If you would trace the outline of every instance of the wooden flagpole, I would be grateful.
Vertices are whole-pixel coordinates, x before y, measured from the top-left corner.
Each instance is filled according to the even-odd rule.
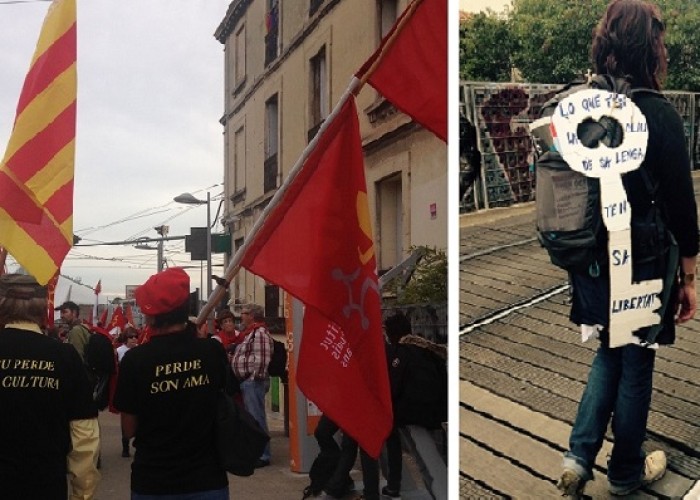
[[[0,275],[5,274],[6,270],[6,259],[8,254],[7,250],[3,247],[0,247]]]

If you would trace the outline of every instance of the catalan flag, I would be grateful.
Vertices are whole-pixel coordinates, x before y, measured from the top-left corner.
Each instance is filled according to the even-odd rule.
[[[73,242],[73,185],[75,153],[76,107],[76,0],[54,0],[48,10],[18,103],[13,130],[0,167],[0,243],[40,284],[47,284],[60,267]]]

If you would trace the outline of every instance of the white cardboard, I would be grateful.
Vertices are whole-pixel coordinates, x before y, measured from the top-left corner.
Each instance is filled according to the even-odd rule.
[[[645,156],[648,139],[647,121],[641,111],[627,96],[598,89],[586,89],[571,95],[561,101],[551,118],[551,129],[557,148],[570,167],[586,176],[600,179],[602,216],[609,235],[608,251],[610,262],[610,347],[639,343],[639,338],[632,333],[641,328],[657,324],[662,320],[656,311],[661,305],[659,295],[662,290],[662,279],[657,279],[636,283],[632,282],[631,210],[621,178],[622,174],[639,168]],[[610,148],[601,143],[594,148],[588,148],[578,140],[577,126],[587,119],[599,120],[603,116],[614,117],[621,125],[624,132],[622,143],[617,148]]]

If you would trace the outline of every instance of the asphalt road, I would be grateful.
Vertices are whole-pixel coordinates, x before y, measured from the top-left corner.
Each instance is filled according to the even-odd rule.
[[[302,498],[302,492],[308,483],[308,475],[291,472],[289,466],[289,439],[284,436],[282,415],[278,413],[268,413],[268,422],[271,434],[272,462],[270,466],[257,470],[252,476],[244,478],[229,475],[230,499],[267,499],[271,500],[283,499],[298,500]],[[102,466],[101,471],[102,477],[96,496],[97,500],[124,499],[130,498],[130,470],[132,459],[121,457],[121,434],[119,416],[103,411],[100,415],[102,450],[101,458]]]

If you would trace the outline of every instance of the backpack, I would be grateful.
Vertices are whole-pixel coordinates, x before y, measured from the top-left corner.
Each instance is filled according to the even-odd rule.
[[[608,264],[607,231],[602,217],[600,184],[598,178],[588,177],[571,169],[556,148],[549,126],[551,118],[559,103],[568,96],[585,89],[603,89],[632,98],[635,94],[646,93],[664,96],[658,92],[650,89],[632,89],[626,80],[613,78],[609,75],[595,75],[587,82],[573,82],[565,87],[542,106],[539,120],[532,123],[530,128],[535,148],[537,233],[540,244],[546,249],[553,264],[569,272],[587,273],[594,278],[600,275],[600,269]],[[670,237],[658,203],[653,203],[644,221],[632,216],[632,252],[635,263],[662,257],[670,244]],[[579,134],[579,139],[585,146],[608,141],[611,147],[619,145],[624,134],[619,122],[602,118]],[[634,172],[638,172],[651,200],[655,201],[658,185],[644,166]]]
[[[99,333],[90,333],[84,352],[84,360],[88,375],[93,387],[93,401],[96,403],[98,410],[103,410],[108,406],[109,400],[109,378],[115,371],[115,352],[111,341],[103,335]]]
[[[287,381],[287,351],[285,343],[281,342],[271,337],[273,342],[273,348],[270,361],[268,367],[268,372],[269,376],[280,377],[284,383]]]
[[[99,333],[90,333],[84,352],[84,356],[85,364],[92,373],[109,375],[115,372],[115,352],[112,342],[103,335]]]
[[[222,467],[229,473],[243,477],[252,475],[255,470],[255,464],[270,440],[268,433],[262,428],[251,414],[241,405],[235,402],[232,397],[228,395],[223,391],[219,391],[217,399],[217,410],[215,426],[217,453]]]

